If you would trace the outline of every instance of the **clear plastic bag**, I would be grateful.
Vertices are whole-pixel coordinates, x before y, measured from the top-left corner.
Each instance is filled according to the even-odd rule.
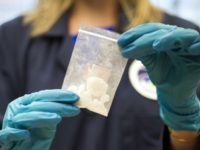
[[[119,34],[102,29],[91,27],[81,27],[77,39],[66,74],[63,84],[62,89],[69,90],[74,92],[80,96],[80,100],[75,104],[81,108],[85,108],[89,110],[100,114],[106,116],[108,115],[113,99],[118,86],[125,68],[127,60],[121,56],[119,47],[116,41]]]

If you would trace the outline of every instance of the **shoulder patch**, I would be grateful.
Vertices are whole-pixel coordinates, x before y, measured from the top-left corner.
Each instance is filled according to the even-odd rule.
[[[129,77],[129,79],[131,84],[136,91],[143,96],[149,99],[153,100],[157,100],[156,88],[151,81],[147,73],[146,69],[142,63],[140,61],[136,60],[134,61],[133,61],[129,68],[129,73],[128,71]]]

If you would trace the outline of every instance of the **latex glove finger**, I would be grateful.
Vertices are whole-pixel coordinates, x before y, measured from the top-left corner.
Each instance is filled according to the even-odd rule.
[[[54,102],[61,103],[72,104],[79,100],[79,96],[69,91],[59,90],[46,90],[44,91],[37,92],[27,95],[21,97],[16,100],[15,100],[8,105],[7,110],[4,117],[5,118],[3,124],[3,128],[7,127],[8,125],[7,121],[5,120],[11,120],[14,115],[18,113],[19,113],[20,108],[24,106],[22,105],[28,105],[32,103],[33,102],[41,101],[48,102]],[[43,105],[44,107],[46,106],[44,105]],[[72,113],[73,115],[73,112]]]
[[[130,58],[139,59],[146,56],[156,53],[156,52],[152,47],[154,40],[159,38],[164,34],[168,33],[168,31],[166,30],[159,30],[148,34],[146,34],[143,36],[134,41],[130,44],[125,47],[122,48],[121,52],[124,57]]]
[[[72,104],[78,101],[79,100],[79,96],[74,93],[70,91],[61,90],[57,89],[53,89],[55,90],[45,90],[37,92],[27,95],[24,96],[20,98],[21,103],[24,105],[26,105],[32,103],[34,101],[52,102],[54,102],[67,103]]]
[[[145,23],[147,24],[143,24],[131,29],[126,32],[125,32],[122,34],[121,35],[118,39],[118,44],[122,47],[126,46],[126,45],[131,43],[137,39],[145,34],[146,34],[157,31],[158,30],[164,29],[168,30],[172,30],[176,28],[176,26],[166,25],[159,23]]]
[[[159,38],[158,40],[154,41],[153,46],[156,50],[161,51],[167,51],[171,50],[181,54],[189,54],[189,53],[186,49],[196,40],[199,35],[199,33],[198,32],[194,30],[181,28],[177,28],[177,29],[170,32]]]
[[[200,55],[200,36],[198,36],[198,37],[195,41],[188,49],[189,52],[194,55]]]
[[[0,130],[0,145],[4,146],[8,144],[10,145],[10,142],[19,141],[27,139],[30,137],[30,132],[27,130],[20,129],[10,128],[6,128],[2,130]]]
[[[55,113],[41,112],[30,112],[26,113],[21,113],[13,117],[11,121],[10,119],[10,126],[14,127],[15,128],[25,128],[27,129],[38,128],[55,127],[61,120],[61,116]]]
[[[40,112],[44,112],[55,113],[61,116],[62,117],[69,117],[74,116],[79,114],[80,110],[81,109],[76,106],[67,104],[52,102],[42,102],[36,101],[38,102],[34,102],[28,105],[22,105],[22,107],[17,111],[20,112],[24,113],[29,112],[33,112],[31,111],[35,112],[39,111]]]

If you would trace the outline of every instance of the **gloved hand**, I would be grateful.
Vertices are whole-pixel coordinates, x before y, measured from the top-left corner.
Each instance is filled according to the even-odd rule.
[[[135,28],[131,29],[123,34],[119,37],[118,42],[122,49],[121,51],[122,55],[128,58],[138,59],[143,63],[146,68],[150,78],[153,83],[156,87],[158,100],[160,107],[160,115],[163,120],[171,129],[178,130],[200,130],[200,103],[198,97],[197,99],[196,90],[200,77],[200,40],[199,33],[193,30],[189,29],[180,28],[175,26],[166,25],[158,23],[148,23],[139,26]]]
[[[80,109],[73,105],[79,98],[76,94],[68,91],[58,90],[45,90],[21,97],[15,100],[8,105],[4,118],[3,123],[3,128],[0,132],[0,143],[5,150],[49,150],[56,131],[56,125],[60,122],[62,117],[71,117],[80,113]]]

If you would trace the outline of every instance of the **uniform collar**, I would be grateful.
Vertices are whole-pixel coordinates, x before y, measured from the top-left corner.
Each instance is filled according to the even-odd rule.
[[[43,36],[54,37],[60,36],[64,36],[68,35],[67,27],[68,15],[69,17],[68,12],[67,12],[63,14],[52,28],[47,32],[43,34]],[[121,11],[119,14],[119,19],[118,17],[119,23],[116,29],[116,32],[122,33],[124,29],[128,23],[128,21],[124,13]]]
[[[118,18],[119,22],[117,28],[116,27],[116,32],[121,33],[125,31],[125,29],[129,22],[126,16],[123,11],[120,11],[119,13],[119,17]]]
[[[50,30],[43,34],[43,36],[53,37],[58,36],[66,36],[67,32],[67,26],[68,14],[67,12],[63,14],[53,26]]]

